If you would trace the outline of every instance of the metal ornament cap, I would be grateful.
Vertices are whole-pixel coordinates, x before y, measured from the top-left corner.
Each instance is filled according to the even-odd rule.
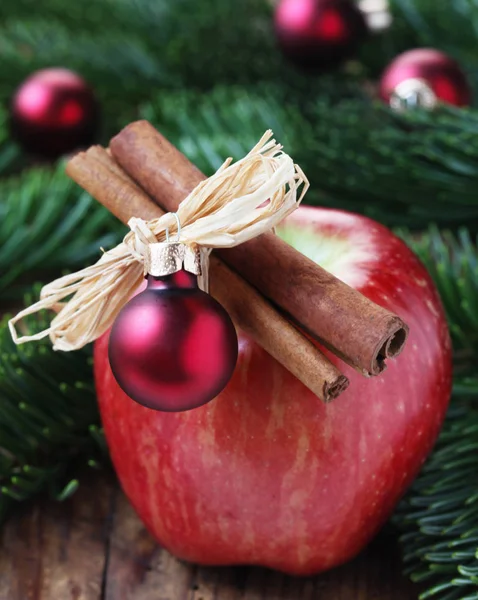
[[[369,31],[373,33],[380,33],[390,29],[393,21],[393,17],[390,8],[389,0],[359,0],[358,7],[363,14]]]
[[[144,266],[146,273],[155,277],[161,277],[173,274],[183,269],[197,276],[202,275],[202,268],[201,251],[198,245],[189,245],[179,242],[161,242],[148,245],[146,250]]]
[[[410,109],[419,108],[424,108],[430,110],[434,109],[438,105],[439,101],[435,93],[425,80],[418,78],[410,78],[399,83],[391,94],[389,102],[391,108],[399,112],[403,112]]]

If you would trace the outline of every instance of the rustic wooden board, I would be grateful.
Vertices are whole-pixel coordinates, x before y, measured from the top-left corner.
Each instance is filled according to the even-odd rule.
[[[182,563],[157,546],[137,518],[112,476],[103,473],[87,477],[74,497],[62,504],[45,500],[18,510],[2,529],[0,551],[0,600],[416,600],[419,591],[400,575],[400,564],[393,539],[383,534],[360,556],[348,565],[314,578],[296,579],[258,568],[200,568]]]

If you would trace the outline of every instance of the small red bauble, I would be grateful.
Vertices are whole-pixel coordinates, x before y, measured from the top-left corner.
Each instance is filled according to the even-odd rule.
[[[279,44],[285,56],[299,66],[309,69],[325,70],[336,66],[346,59],[353,56],[358,46],[367,33],[367,26],[364,16],[352,0],[280,0],[275,12],[275,30]]]
[[[23,82],[14,94],[11,107],[11,119],[12,133],[25,151],[44,157],[53,158],[91,144],[97,131],[99,118],[99,107],[93,92],[79,75],[69,70],[61,68],[51,68],[35,72]]]
[[[215,398],[227,384],[233,373],[237,361],[238,349],[237,335],[229,316],[222,306],[209,295],[198,288],[196,277],[185,270],[165,277],[148,277],[148,288],[132,299],[122,310],[113,325],[109,343],[109,359],[114,376],[121,387],[130,398],[143,405],[153,409],[171,412],[188,410],[205,404]]]
[[[439,101],[457,106],[468,106],[471,101],[471,91],[465,75],[456,61],[438,50],[427,48],[421,48],[408,51],[396,57],[381,77],[380,92],[381,98],[395,108],[419,105],[432,109]]]

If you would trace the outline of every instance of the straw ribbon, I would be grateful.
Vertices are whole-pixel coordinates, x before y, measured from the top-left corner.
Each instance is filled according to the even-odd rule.
[[[178,208],[177,213],[169,213],[148,222],[134,216],[128,223],[131,230],[120,244],[102,255],[96,264],[61,278],[43,287],[39,301],[22,311],[9,321],[10,332],[16,345],[50,336],[54,350],[70,351],[80,348],[99,337],[110,328],[117,315],[138,287],[146,274],[157,276],[167,275],[183,268],[202,277],[207,287],[208,256],[212,248],[233,247],[272,229],[298,206],[310,185],[302,171],[272,138],[272,132],[268,131],[246,157],[235,163],[229,158],[214,175],[197,186]],[[25,323],[21,328],[26,335],[20,336],[15,327],[24,318],[46,308],[57,313],[46,330],[31,334],[25,330]],[[174,234],[176,241],[169,241]]]

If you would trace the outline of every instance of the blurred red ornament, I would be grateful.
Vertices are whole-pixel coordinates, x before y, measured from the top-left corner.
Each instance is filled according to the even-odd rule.
[[[137,402],[152,409],[171,412],[182,411],[198,407],[214,399],[226,385],[234,372],[238,353],[237,335],[229,316],[222,306],[209,295],[197,288],[197,277],[183,270],[167,277],[148,277],[148,288],[136,296],[123,308],[113,325],[109,343],[109,360],[114,375],[118,383],[128,396]]]
[[[11,112],[12,134],[27,152],[49,158],[54,158],[91,144],[94,140],[97,131],[99,118],[99,106],[92,90],[80,76],[69,70],[61,68],[51,68],[35,72],[24,81],[16,91],[12,101]]]
[[[364,16],[355,3],[350,0],[281,0],[277,6],[275,13],[275,29],[279,45],[286,57],[299,66],[309,69],[324,70],[333,68],[348,58],[353,56],[360,43],[365,37],[367,33],[367,27]]]
[[[434,49],[422,48],[408,51],[396,57],[386,70],[382,76],[380,86],[380,94],[383,100],[398,110],[416,106],[421,106],[427,108],[434,108],[440,101],[457,106],[468,106],[471,101],[471,91],[466,77],[457,62],[442,52]]]

